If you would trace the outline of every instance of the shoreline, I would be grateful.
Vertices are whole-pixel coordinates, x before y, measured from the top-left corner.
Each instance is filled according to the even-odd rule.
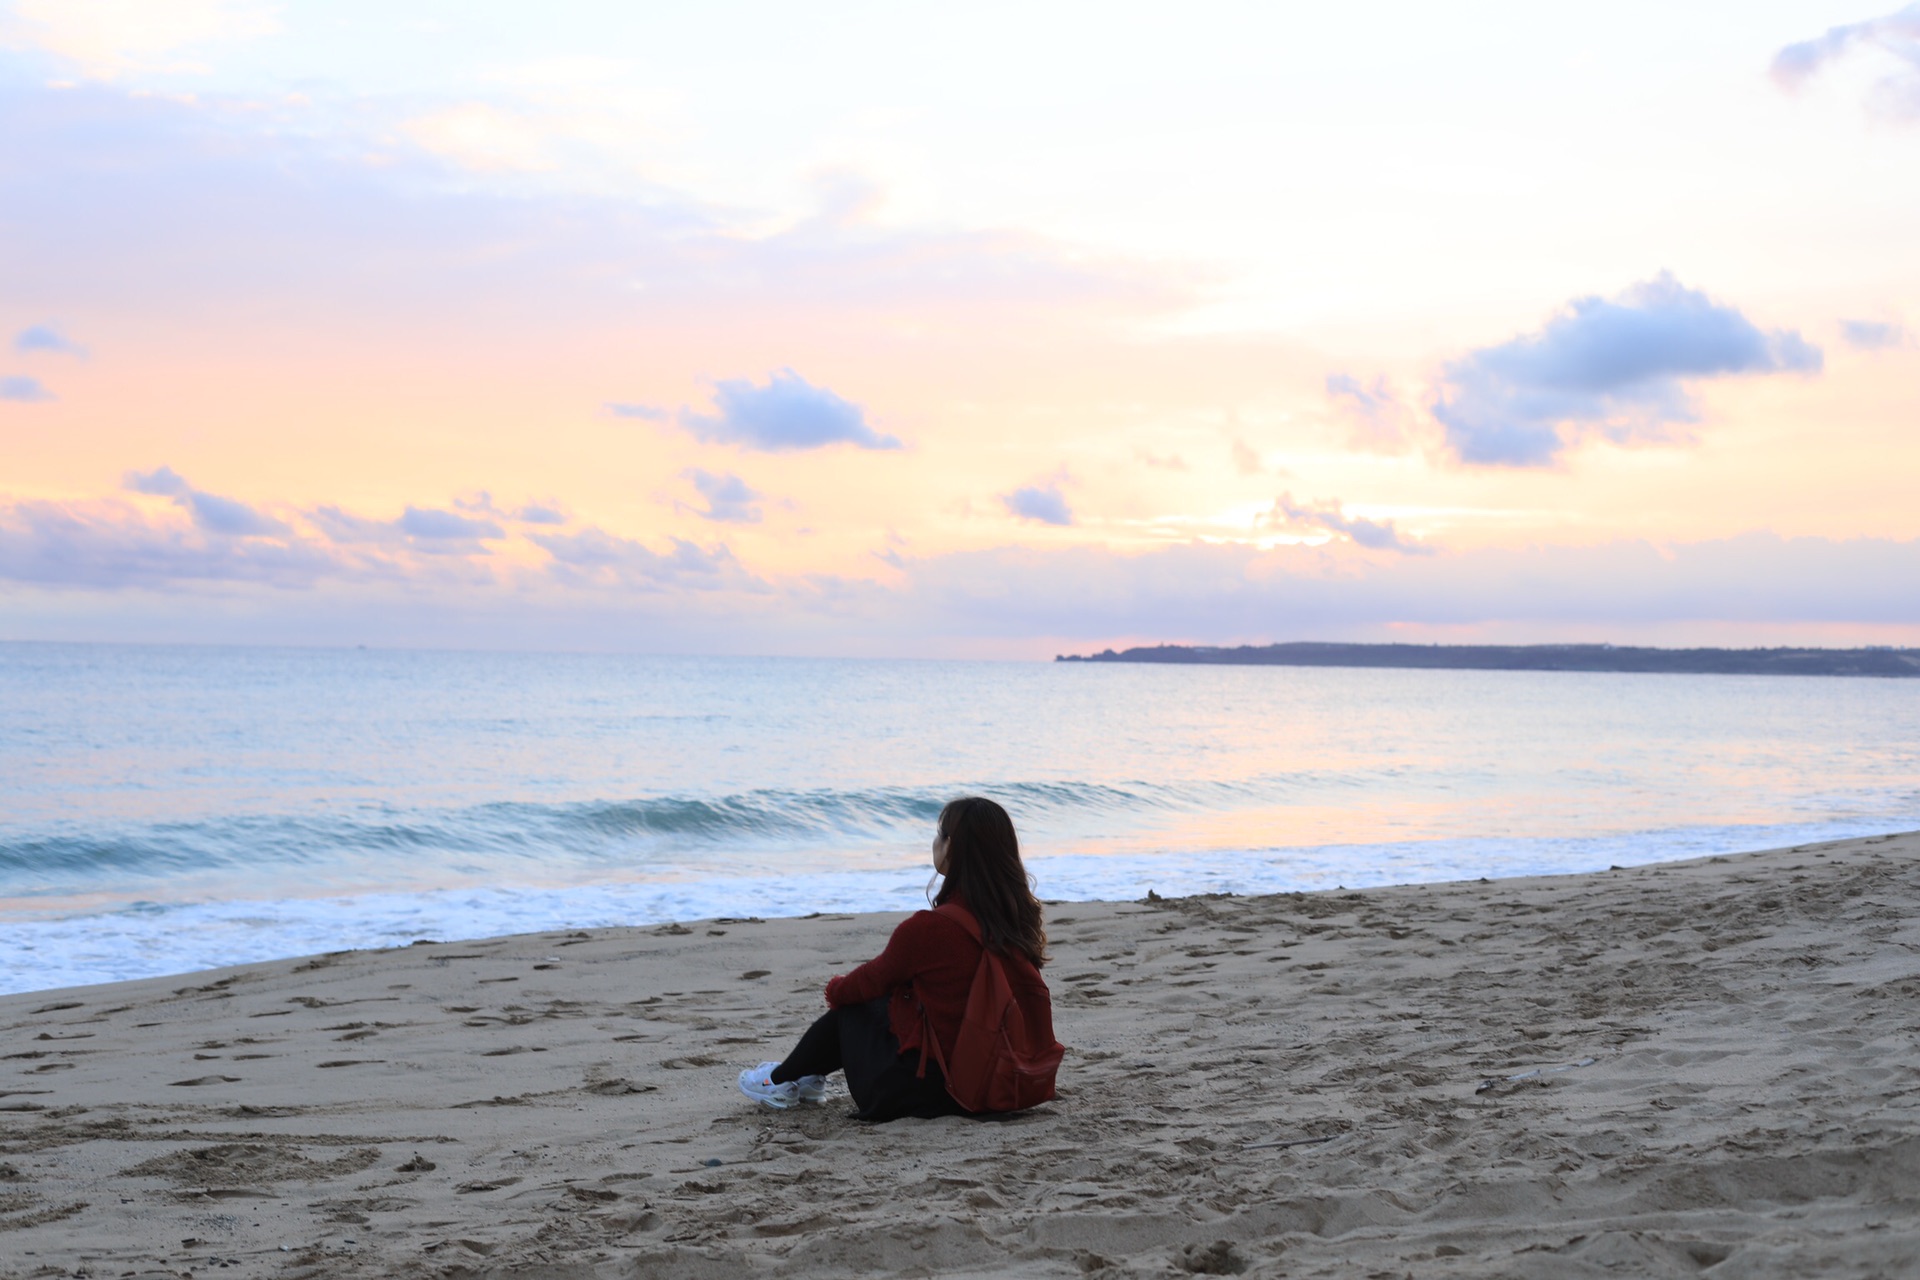
[[[225,1263],[238,1276],[578,1276],[968,1272],[1041,1276],[1202,1273],[1542,1275],[1894,1273],[1920,1262],[1920,1012],[1920,832],[1590,873],[1250,897],[1215,896],[1049,906],[1056,1026],[1069,1048],[1059,1101],[1007,1121],[851,1122],[840,1089],[826,1106],[781,1113],[754,1106],[733,1090],[737,1068],[781,1055],[816,1012],[824,979],[877,952],[900,912],[596,929],[358,951],[0,998],[0,1276],[177,1275]]]
[[[743,875],[710,879],[497,881],[407,887],[320,888],[295,896],[224,896],[176,901],[121,896],[80,912],[47,908],[48,898],[0,899],[0,996],[192,974],[341,950],[377,950],[405,946],[417,939],[482,940],[518,933],[651,927],[677,920],[751,914],[792,919],[819,912],[862,913],[886,902],[906,911],[921,906],[926,873],[917,852],[907,867],[873,867],[776,876]],[[1058,903],[1133,901],[1151,890],[1169,898],[1221,892],[1252,896],[1351,889],[1372,891],[1489,877],[1492,881],[1590,873],[1615,865],[1667,864],[1739,851],[1879,836],[1887,828],[1853,819],[1766,826],[1700,826],[1572,837],[1486,836],[1160,853],[1041,854],[1027,859],[1048,901]]]

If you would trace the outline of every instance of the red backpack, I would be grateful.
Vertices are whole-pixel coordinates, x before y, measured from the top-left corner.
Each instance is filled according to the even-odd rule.
[[[946,903],[935,909],[963,927],[983,948],[950,1061],[944,1056],[939,1039],[923,1009],[923,1040],[920,1074],[924,1076],[928,1048],[942,1069],[949,1094],[968,1112],[1011,1112],[1025,1109],[1055,1098],[1055,1079],[1065,1048],[1053,1038],[1049,989],[1025,957],[1003,957],[984,947],[982,931],[973,914],[959,903]]]

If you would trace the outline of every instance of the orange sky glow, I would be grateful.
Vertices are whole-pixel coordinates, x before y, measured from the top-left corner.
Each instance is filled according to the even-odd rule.
[[[1175,28],[1157,7],[1068,6],[1032,25],[991,4],[949,29],[929,11],[831,5],[806,23],[780,7],[740,3],[665,18],[607,4],[418,6],[405,21],[370,3],[13,3],[0,27],[0,638],[1028,657],[1129,642],[1375,639],[1771,644],[1920,644],[1920,79],[1920,5],[1884,14],[1829,5],[1628,6],[1578,42],[1523,5],[1306,17],[1203,4]]]

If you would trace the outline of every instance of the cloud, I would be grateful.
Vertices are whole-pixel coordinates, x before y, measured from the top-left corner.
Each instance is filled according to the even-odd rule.
[[[868,175],[853,169],[842,167],[829,167],[812,173],[810,180],[817,204],[816,218],[823,223],[845,226],[866,222],[886,203],[886,193],[883,187]]]
[[[191,487],[184,478],[167,466],[163,465],[151,472],[129,471],[124,478],[123,487],[130,491],[155,496],[183,497],[191,491]]]
[[[199,529],[158,525],[127,505],[110,501],[72,504],[30,501],[0,506],[0,580],[59,588],[105,590],[154,590],[189,583],[247,583],[282,588],[307,588],[338,568],[324,552],[304,542],[205,535],[198,512],[193,513]]]
[[[24,403],[37,403],[53,401],[56,397],[36,379],[28,376],[0,376],[0,400]]]
[[[1902,324],[1891,322],[1842,320],[1841,325],[1843,340],[1855,350],[1870,351],[1897,349],[1912,345],[1912,337]]]
[[[260,513],[243,502],[197,491],[182,496],[197,526],[211,533],[240,537],[276,536],[290,532],[284,523]]]
[[[678,420],[702,440],[768,451],[803,450],[847,442],[864,449],[902,449],[900,439],[877,432],[867,423],[862,409],[826,388],[813,386],[789,368],[772,373],[766,385],[757,387],[747,380],[723,380],[714,385],[715,414],[705,415],[682,409]]]
[[[1408,409],[1395,397],[1385,377],[1377,377],[1369,387],[1350,375],[1334,374],[1327,377],[1325,383],[1326,392],[1343,410],[1354,427],[1353,442],[1359,448],[1381,452],[1398,452],[1406,446],[1410,432],[1411,416]]]
[[[1500,466],[1543,466],[1583,437],[1594,433],[1620,444],[1671,441],[1697,417],[1685,385],[1688,380],[1730,375],[1820,371],[1822,353],[1791,330],[1761,331],[1736,310],[1719,305],[1665,273],[1610,300],[1594,296],[1574,300],[1539,331],[1447,363],[1432,410],[1454,452],[1464,463]]]
[[[1232,461],[1237,472],[1242,475],[1252,475],[1259,474],[1264,470],[1260,454],[1243,440],[1237,438],[1232,441],[1231,450]]]
[[[1861,22],[1832,27],[1820,37],[1782,47],[1775,55],[1769,72],[1782,91],[1797,92],[1822,69],[1860,46],[1874,47],[1892,56],[1902,65],[1878,83],[1870,99],[1870,107],[1878,113],[1896,119],[1920,119],[1920,4],[1913,4],[1894,12]]]
[[[1582,629],[1596,642],[1641,626],[1706,623],[1764,627],[1786,624],[1920,625],[1920,540],[1781,538],[1767,532],[1668,546],[1627,540],[1588,547],[1544,546],[1513,550],[1487,549],[1360,560],[1318,547],[1191,543],[1131,555],[1099,547],[999,548],[915,560],[907,597],[897,603],[905,634],[920,637],[1155,637],[1213,643],[1343,637],[1362,631],[1388,639],[1391,628],[1508,625]]]
[[[340,545],[368,544],[394,546],[403,545],[405,540],[397,527],[397,522],[379,521],[351,514],[334,505],[324,505],[306,512],[307,516],[330,542]]]
[[[1190,468],[1184,458],[1177,454],[1157,455],[1149,451],[1141,451],[1139,457],[1144,464],[1152,469],[1179,472],[1187,472]]]
[[[433,541],[497,539],[504,537],[504,530],[492,520],[468,517],[451,512],[408,505],[395,524],[399,531],[413,538]]]
[[[526,524],[547,525],[563,525],[570,520],[564,505],[556,501],[530,502],[512,510],[504,510],[496,505],[490,492],[482,490],[454,498],[453,505],[456,509],[480,517],[489,517]],[[461,535],[466,536],[501,537],[502,533]]]
[[[607,402],[604,406],[607,411],[618,417],[655,422],[667,421],[671,416],[668,410],[641,403]]]
[[[524,117],[488,103],[472,102],[448,107],[406,122],[401,131],[425,150],[467,169],[483,172],[550,169],[555,166],[540,129]]]
[[[342,113],[289,96],[137,94],[93,82],[49,89],[44,78],[0,68],[0,109],[7,163],[0,165],[0,274],[12,299],[55,298],[75,316],[110,312],[136,328],[201,326],[224,332],[261,296],[273,296],[321,330],[395,342],[422,333],[478,351],[517,350],[526,337],[511,316],[552,316],[554,342],[596,343],[612,331],[684,355],[756,333],[863,334],[912,330],[967,350],[1071,332],[1107,341],[1118,324],[1171,312],[1197,297],[1189,271],[1101,257],[1031,235],[809,221],[770,232],[759,211],[729,209],[686,192],[644,185],[627,170],[617,181],[569,190],[565,179],[480,180],[438,162],[397,136],[389,101]],[[673,409],[622,398],[615,384],[612,409],[588,398],[584,409],[668,422]],[[893,445],[884,428],[853,408],[854,444]],[[724,430],[726,414],[701,402],[689,407]],[[209,349],[198,358],[211,370],[233,356]],[[773,363],[722,367],[761,378]],[[511,315],[492,304],[511,296]]]
[[[1378,522],[1364,518],[1344,515],[1340,502],[1334,501],[1304,505],[1296,504],[1289,492],[1279,497],[1266,518],[1272,528],[1301,527],[1322,529],[1343,537],[1362,547],[1373,550],[1389,550],[1407,554],[1432,554],[1433,547],[1404,539],[1391,520]]]
[[[670,538],[664,551],[590,526],[573,533],[551,530],[532,520],[522,532],[546,560],[494,567],[487,541],[507,536],[498,520],[410,503],[396,519],[373,519],[326,504],[300,513],[319,538],[234,500],[202,492],[169,466],[125,474],[126,491],[170,500],[180,517],[155,519],[149,510],[114,499],[72,503],[0,501],[0,580],[76,589],[170,591],[213,582],[266,584],[279,588],[329,587],[348,592],[428,589],[445,591],[448,607],[490,610],[504,581],[521,590],[558,586],[599,592],[611,608],[637,590],[650,596],[665,592],[767,594],[769,587],[741,566],[728,547]],[[481,493],[461,500],[466,511],[491,510],[491,496]],[[556,521],[567,518],[559,510],[532,508]]]
[[[34,325],[20,332],[13,341],[13,349],[22,353],[45,352],[73,355],[84,359],[89,354],[84,347],[68,338],[55,328],[47,325]]]
[[[1641,542],[1361,557],[1331,546],[1189,543],[1130,553],[1094,546],[1014,547],[890,559],[889,583],[810,577],[763,581],[742,568],[727,547],[669,538],[660,549],[591,526],[575,533],[534,532],[545,560],[497,579],[463,559],[418,553],[393,521],[365,521],[391,544],[340,546],[294,534],[244,538],[212,534],[169,505],[158,517],[122,499],[82,502],[0,501],[0,592],[17,635],[28,625],[43,634],[289,642],[305,627],[341,640],[452,641],[479,647],[549,646],[660,651],[978,653],[980,640],[1058,650],[1058,640],[1154,637],[1209,643],[1405,634],[1405,628],[1508,627],[1604,641],[1644,627],[1710,625],[1762,634],[1785,625],[1920,627],[1920,540],[1784,538],[1762,532],[1690,544]],[[1334,506],[1288,504],[1314,520]],[[96,597],[78,605],[59,603],[82,591]]]
[[[183,49],[215,42],[242,40],[271,33],[278,28],[272,5],[253,0],[171,0],[161,5],[148,0],[15,0],[12,17],[3,30],[4,44],[38,47],[91,75],[108,79],[146,66],[177,70],[170,57]]]
[[[732,523],[758,523],[762,518],[762,509],[756,504],[764,496],[753,489],[737,476],[730,474],[715,474],[696,468],[683,473],[707,501],[707,509],[696,513],[709,520]]]
[[[377,548],[388,555],[411,552],[445,560],[469,556],[486,556],[492,554],[483,541],[504,538],[505,530],[494,520],[408,504],[400,517],[392,520],[377,520],[353,514],[328,504],[306,511],[306,516],[330,542],[338,546]],[[490,498],[483,494],[480,499],[485,510],[491,510]]]
[[[1023,486],[999,497],[1007,510],[1018,518],[1058,526],[1072,526],[1075,522],[1073,514],[1056,481],[1042,485]]]
[[[129,471],[122,482],[125,489],[146,495],[171,497],[177,505],[188,511],[197,527],[207,532],[228,537],[273,537],[290,533],[288,526],[240,501],[196,490],[180,475],[166,465],[149,472]]]
[[[563,584],[586,587],[614,585],[652,590],[680,587],[702,590],[763,590],[765,586],[746,572],[724,543],[704,548],[683,539],[669,538],[670,551],[657,553],[640,541],[613,535],[593,526],[573,534],[532,534],[529,538],[552,558],[552,576]]]

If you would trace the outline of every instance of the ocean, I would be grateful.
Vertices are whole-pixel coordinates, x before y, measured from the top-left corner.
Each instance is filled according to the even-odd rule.
[[[710,917],[908,909],[925,904],[931,827],[942,801],[965,792],[994,796],[1012,811],[1041,897],[1054,900],[1277,891],[1571,872],[1920,827],[1920,680],[864,660],[707,658],[0,643],[0,993],[150,976],[291,955],[526,931]]]

